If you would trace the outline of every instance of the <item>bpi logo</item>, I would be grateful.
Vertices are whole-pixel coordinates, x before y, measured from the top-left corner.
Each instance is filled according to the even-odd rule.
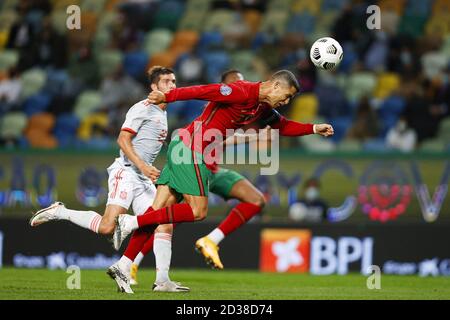
[[[368,274],[368,268],[372,265],[373,253],[373,238],[369,237],[361,239],[354,237],[341,237],[337,239],[321,236],[315,237],[311,237],[311,231],[307,230],[293,229],[266,229],[262,231],[261,238],[260,270],[272,272],[310,272],[317,275],[340,274],[348,274],[351,263],[360,265],[360,270],[362,274]]]
[[[309,230],[287,229],[266,229],[262,231],[261,240],[261,251],[260,270],[268,272],[307,272],[309,269],[309,265],[310,245],[311,233]]]

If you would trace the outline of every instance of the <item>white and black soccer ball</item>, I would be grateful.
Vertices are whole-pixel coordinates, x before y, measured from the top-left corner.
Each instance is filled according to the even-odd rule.
[[[310,58],[314,65],[319,68],[327,70],[333,70],[339,65],[342,60],[343,56],[343,50],[339,42],[334,39],[330,37],[324,37],[315,41],[311,48],[310,53]]]

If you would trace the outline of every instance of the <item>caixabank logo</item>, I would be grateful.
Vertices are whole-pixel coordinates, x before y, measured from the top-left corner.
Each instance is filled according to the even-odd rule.
[[[363,274],[367,274],[373,260],[373,253],[374,239],[370,237],[359,238],[355,237],[341,237],[334,239],[330,237],[320,236],[313,237],[311,231],[306,229],[264,229],[261,234],[260,259],[260,270],[264,272],[309,272],[316,275],[339,274],[347,274],[350,270],[350,266],[358,269]]]

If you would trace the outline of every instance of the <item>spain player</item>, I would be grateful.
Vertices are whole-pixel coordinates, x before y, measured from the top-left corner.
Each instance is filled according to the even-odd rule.
[[[268,81],[258,83],[243,81],[239,81],[229,84],[215,84],[194,86],[174,89],[166,93],[155,91],[151,92],[148,98],[150,102],[156,104],[182,100],[196,99],[209,101],[204,111],[197,119],[182,130],[173,138],[169,146],[167,162],[158,181],[158,191],[152,207],[145,214],[135,217],[128,215],[122,215],[118,217],[113,239],[115,248],[118,249],[129,234],[138,229],[142,232],[142,227],[160,224],[169,224],[183,222],[190,222],[202,220],[206,217],[208,208],[208,188],[210,177],[210,171],[215,164],[204,158],[204,151],[213,142],[204,136],[210,129],[226,138],[229,133],[229,129],[238,129],[261,118],[267,119],[270,126],[278,130],[282,136],[299,136],[316,133],[327,137],[334,133],[331,124],[304,124],[289,120],[279,114],[275,109],[287,104],[299,91],[300,87],[295,77],[290,71],[284,70],[274,73]],[[181,195],[186,203],[177,203],[172,199],[179,199]],[[140,249],[145,241],[133,244]],[[190,161],[180,161],[180,154]]]

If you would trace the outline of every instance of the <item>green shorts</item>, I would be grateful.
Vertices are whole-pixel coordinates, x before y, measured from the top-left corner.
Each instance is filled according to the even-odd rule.
[[[169,144],[167,155],[167,162],[162,171],[156,185],[167,185],[179,194],[187,194],[197,196],[208,196],[208,192],[209,176],[212,174],[203,161],[203,156],[199,153],[193,151],[183,143],[179,136],[175,136]]]
[[[229,199],[231,190],[234,185],[239,181],[245,179],[242,175],[232,170],[221,168],[216,174],[211,173],[209,185],[209,190],[214,193],[221,196],[225,199]]]

